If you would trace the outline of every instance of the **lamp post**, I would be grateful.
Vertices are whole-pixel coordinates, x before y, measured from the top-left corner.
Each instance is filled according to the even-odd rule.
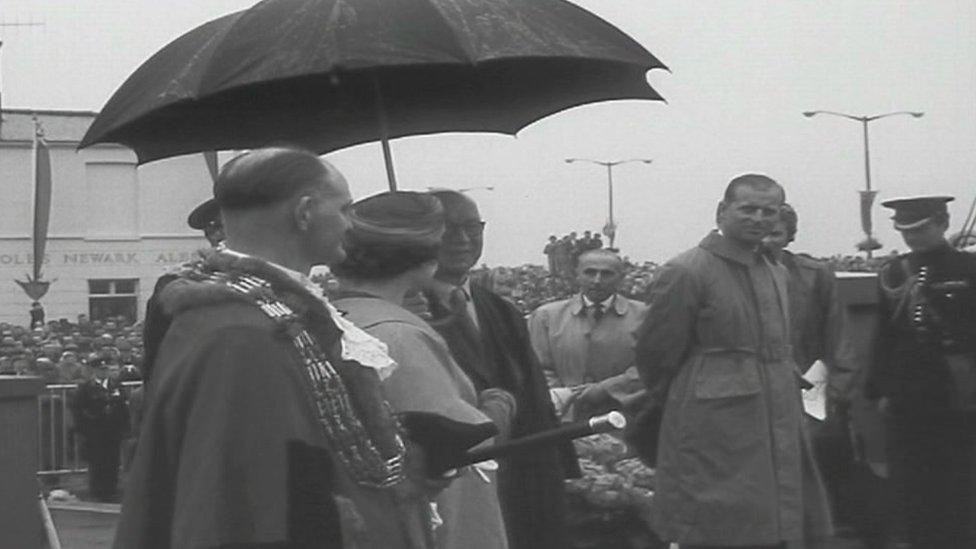
[[[614,221],[613,210],[613,180],[612,173],[615,166],[628,163],[639,162],[646,164],[650,164],[654,161],[651,159],[638,158],[614,161],[604,161],[582,158],[565,158],[566,163],[582,162],[595,164],[605,167],[607,172],[608,192],[608,219],[607,226],[604,232],[609,238],[609,247],[613,249],[616,233],[616,225]]]
[[[880,243],[873,240],[871,214],[871,209],[876,191],[872,189],[870,169],[869,135],[868,126],[871,122],[884,118],[900,115],[906,115],[918,118],[924,116],[924,112],[908,111],[899,111],[870,116],[858,116],[833,111],[817,110],[801,113],[808,119],[820,114],[835,116],[862,123],[865,176],[865,191],[861,192],[862,198],[861,205],[862,227],[867,237],[863,244],[868,258],[873,257],[873,249],[880,248]]]

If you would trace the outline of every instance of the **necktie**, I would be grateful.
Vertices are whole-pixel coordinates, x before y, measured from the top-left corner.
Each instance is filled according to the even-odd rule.
[[[462,287],[456,287],[451,293],[449,299],[449,306],[453,314],[460,324],[466,335],[475,339],[480,339],[480,333],[469,313],[468,308],[468,297],[465,291]]]
[[[603,305],[600,303],[596,303],[591,306],[592,312],[592,316],[595,321],[599,321],[603,317],[605,313]]]

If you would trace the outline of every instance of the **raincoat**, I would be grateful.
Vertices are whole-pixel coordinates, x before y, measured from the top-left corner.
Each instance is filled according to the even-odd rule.
[[[721,545],[761,545],[826,536],[831,528],[825,494],[804,430],[800,386],[790,344],[786,269],[764,257],[737,247],[718,232],[712,232],[695,248],[672,259],[659,271],[650,289],[650,310],[638,336],[637,366],[651,396],[666,395],[658,449],[653,522],[657,534],[663,539],[688,544]]]

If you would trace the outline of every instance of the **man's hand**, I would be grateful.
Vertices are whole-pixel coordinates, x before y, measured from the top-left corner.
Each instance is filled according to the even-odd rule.
[[[586,386],[582,391],[577,398],[578,405],[590,407],[597,407],[604,404],[611,399],[607,391],[597,383],[593,383]]]
[[[594,383],[586,386],[579,395],[575,401],[576,419],[585,419],[609,410],[615,403],[605,388],[598,383]]]

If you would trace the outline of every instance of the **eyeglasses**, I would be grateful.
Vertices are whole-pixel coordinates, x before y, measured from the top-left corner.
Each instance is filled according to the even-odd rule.
[[[449,223],[445,224],[445,233],[454,234],[458,231],[463,232],[468,238],[475,238],[483,234],[486,221],[470,221],[472,222],[458,223]]]

